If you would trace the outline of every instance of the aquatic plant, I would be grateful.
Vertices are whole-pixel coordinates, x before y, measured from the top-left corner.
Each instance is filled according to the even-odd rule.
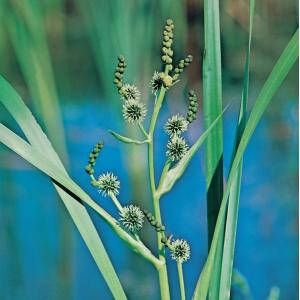
[[[226,186],[223,191],[222,151],[222,116],[224,112],[221,94],[221,60],[218,4],[217,0],[205,0],[205,29],[204,82],[204,110],[206,130],[201,134],[194,144],[189,146],[183,136],[197,115],[198,107],[196,93],[192,90],[187,97],[187,111],[170,117],[163,129],[170,138],[166,146],[165,164],[157,182],[156,177],[154,150],[155,143],[154,132],[157,128],[157,120],[167,92],[177,83],[184,69],[190,65],[193,58],[189,55],[175,64],[173,58],[174,22],[168,18],[163,31],[162,54],[163,70],[155,71],[149,87],[154,95],[153,107],[146,108],[139,91],[135,85],[125,82],[124,76],[126,64],[124,56],[118,58],[114,81],[121,100],[120,105],[125,121],[139,129],[143,139],[122,135],[113,131],[109,131],[116,139],[133,147],[148,147],[148,168],[152,207],[151,212],[132,204],[123,205],[124,200],[117,199],[122,185],[116,175],[108,171],[97,177],[95,167],[97,159],[101,159],[101,151],[105,149],[102,141],[98,142],[91,151],[85,171],[89,176],[91,184],[104,196],[110,198],[117,208],[117,212],[111,213],[105,210],[75,183],[67,173],[61,161],[32,115],[19,96],[4,78],[0,77],[0,100],[21,128],[28,141],[17,135],[1,123],[0,128],[0,141],[37,168],[48,175],[69,212],[115,299],[128,299],[100,238],[100,234],[96,229],[84,205],[88,206],[95,211],[128,246],[132,250],[153,265],[158,275],[161,299],[170,299],[170,292],[166,256],[169,255],[177,265],[181,299],[186,299],[183,269],[183,264],[187,262],[193,251],[187,241],[177,236],[176,232],[169,233],[160,211],[160,199],[171,190],[177,181],[181,178],[192,159],[202,145],[206,142],[206,176],[208,201],[210,250],[204,268],[199,269],[200,275],[193,294],[193,299],[229,299],[231,283],[239,193],[243,154],[258,123],[276,91],[284,80],[298,57],[298,31],[294,34],[274,67],[256,100],[248,118],[246,112],[249,84],[250,51],[254,8],[254,0],[250,1],[250,25],[243,90],[239,117],[236,133],[236,141]],[[157,236],[157,252],[153,253],[143,240],[139,234],[146,222],[150,224]],[[144,122],[147,116],[151,111],[149,128],[145,129]]]

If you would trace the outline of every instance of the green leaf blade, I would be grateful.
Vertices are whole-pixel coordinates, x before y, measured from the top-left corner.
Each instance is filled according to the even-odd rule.
[[[256,100],[251,112],[250,116],[246,124],[245,129],[241,137],[240,143],[233,161],[229,174],[226,188],[223,197],[216,225],[213,239],[207,260],[201,273],[194,292],[193,299],[198,300],[205,300],[206,298],[211,278],[218,240],[221,236],[223,227],[221,223],[225,221],[227,202],[231,187],[245,150],[251,138],[256,127],[272,98],[297,60],[299,51],[298,46],[299,41],[298,34],[298,29],[291,39],[281,55],[265,83],[259,95]]]
[[[83,192],[70,182],[70,179],[59,158],[45,135],[29,110],[16,92],[4,78],[0,76],[0,101],[6,108],[21,128],[30,143],[32,147],[0,123],[0,141],[34,165],[39,168],[39,164],[42,164],[50,177],[54,177],[58,176],[71,190],[76,189],[81,197],[86,197]],[[118,277],[114,269],[91,219],[88,214],[84,206],[75,199],[70,200],[70,195],[63,190],[56,184],[54,185],[82,236],[99,269],[116,300],[117,299],[123,300],[127,299]],[[41,150],[45,156],[39,156]],[[40,157],[36,161],[35,157]]]
[[[204,123],[206,129],[213,121],[222,111],[222,89],[221,58],[220,25],[219,0],[204,0],[204,39],[205,53],[203,63],[203,105]],[[210,247],[223,194],[223,129],[222,122],[219,122],[208,138],[205,147],[205,166],[206,188],[207,214],[208,238],[208,247]],[[218,294],[221,269],[222,246],[223,242],[221,240],[218,249],[218,254],[216,258],[215,271],[213,275],[212,284],[209,297],[214,300],[218,298]]]
[[[225,229],[225,234],[221,269],[220,286],[219,296],[220,300],[229,300],[230,298],[232,274],[237,226],[238,217],[239,201],[241,185],[243,163],[242,159],[237,169],[237,173],[232,184],[228,201],[228,205]],[[245,128],[247,115],[247,108],[249,89],[250,63],[251,45],[255,4],[255,0],[250,0],[249,5],[249,32],[244,74],[244,80],[243,89],[236,135],[234,151],[232,157],[234,157],[240,141],[241,136]]]

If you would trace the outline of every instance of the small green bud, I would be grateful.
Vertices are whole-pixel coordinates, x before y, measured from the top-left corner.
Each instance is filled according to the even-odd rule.
[[[152,226],[156,226],[156,221],[155,220],[150,222]]]
[[[171,19],[167,19],[166,23],[168,26],[173,25],[173,20]]]
[[[89,164],[85,167],[85,171],[90,174],[90,172],[92,169],[91,165]]]
[[[171,26],[167,26],[169,25],[165,26],[166,31],[168,32],[168,35],[169,37],[172,30]]]
[[[124,56],[123,55],[119,55],[118,59],[120,62],[124,62],[125,60]]]
[[[122,74],[118,73],[120,72],[115,72],[115,78],[122,79]]]
[[[173,79],[170,75],[166,75],[163,73],[162,77],[163,85],[167,88],[171,86],[173,81]]]
[[[168,48],[170,48],[172,44],[172,40],[170,39],[169,41],[165,43],[165,46]]]
[[[173,67],[171,64],[168,64],[167,66],[167,70],[170,71],[172,71]]]
[[[166,61],[167,64],[171,64],[172,62],[172,57],[171,59],[168,55]]]

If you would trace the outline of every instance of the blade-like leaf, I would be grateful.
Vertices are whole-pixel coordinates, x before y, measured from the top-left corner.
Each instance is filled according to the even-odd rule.
[[[221,66],[220,30],[219,17],[219,0],[204,0],[204,45],[205,49],[203,63],[203,103],[204,125],[207,129],[211,124],[222,111],[222,89]],[[223,188],[223,164],[222,159],[223,151],[222,122],[219,122],[208,137],[205,148],[205,170],[207,193],[207,205],[209,244],[212,238],[222,196]]]
[[[230,298],[231,282],[233,264],[236,233],[240,192],[243,162],[241,160],[235,177],[232,184],[228,201],[228,205],[226,221],[223,251],[221,274],[220,283],[219,299],[226,300]],[[253,23],[255,3],[255,0],[250,0],[249,4],[250,8],[249,25],[249,34],[244,75],[244,83],[241,104],[237,129],[234,152],[232,156],[233,158],[240,142],[240,138],[244,130],[246,122],[246,115],[248,99],[249,83],[249,72],[250,62],[251,44]]]
[[[226,107],[223,111],[214,121],[208,128],[198,139],[185,155],[176,165],[176,166],[169,170],[160,184],[158,188],[158,194],[162,195],[166,193],[171,190],[171,189],[176,182],[182,175],[187,167],[190,161],[195,154],[199,149],[204,142],[205,142],[215,126],[220,122],[223,114],[229,106],[226,106]]]
[[[132,139],[121,135],[111,130],[109,132],[117,139],[122,142],[125,143],[131,144],[135,144],[139,145],[147,143],[149,141],[145,140],[141,141]]]
[[[220,26],[219,5],[219,0],[204,0],[204,46],[205,52],[203,62],[203,106],[204,122],[205,128],[208,128],[213,121],[222,112],[222,87],[221,64]],[[223,193],[223,129],[222,122],[219,122],[207,139],[205,147],[205,167],[206,187],[207,215],[208,237],[208,247],[210,247],[218,214]],[[221,271],[221,265],[223,241],[220,240],[218,248],[218,254],[216,257],[213,278],[209,298],[213,300],[218,298],[218,294]]]
[[[245,150],[261,118],[272,98],[284,80],[298,58],[298,29],[289,42],[287,46],[278,60],[262,89],[253,107],[240,141],[239,146],[236,152],[229,174],[226,188],[223,197],[216,225],[213,239],[207,260],[201,273],[195,289],[193,299],[201,300],[205,300],[206,298],[212,274],[218,240],[222,234],[222,222],[224,222],[226,215],[227,202],[230,191],[230,189],[243,156]]]
[[[77,201],[70,201],[70,195],[61,189],[58,185],[54,184],[69,212],[73,220],[81,234],[88,248],[96,262],[102,274],[112,293],[116,299],[126,299],[124,291],[117,276],[113,267],[94,226],[84,206]],[[32,145],[33,149],[37,149],[43,152],[47,160],[51,161],[54,167],[67,179],[69,178],[59,158],[45,135],[30,112],[14,89],[9,84],[4,78],[0,76],[0,101],[2,103],[15,119]],[[3,134],[3,129],[0,133]]]

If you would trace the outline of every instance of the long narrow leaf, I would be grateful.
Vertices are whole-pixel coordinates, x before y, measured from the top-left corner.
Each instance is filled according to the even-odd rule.
[[[299,43],[298,34],[298,29],[289,42],[287,46],[278,60],[262,89],[254,105],[244,131],[241,137],[240,143],[238,148],[229,174],[226,188],[223,197],[216,225],[213,239],[207,260],[201,273],[195,289],[193,299],[205,300],[206,298],[211,278],[218,241],[222,234],[222,222],[224,222],[226,215],[227,202],[230,191],[230,189],[243,156],[245,150],[261,118],[272,98],[284,80],[298,58],[298,41]]]
[[[220,29],[219,0],[204,0],[204,28],[205,44],[204,42],[205,51],[203,63],[203,111],[205,128],[208,128],[213,121],[222,111],[222,87],[221,64]],[[207,214],[208,236],[208,246],[210,247],[220,206],[223,193],[223,133],[222,122],[219,122],[207,139],[205,150],[205,170],[207,199]],[[220,279],[221,269],[222,249],[223,243],[220,239],[216,257],[211,289],[210,290],[210,299],[217,299]]]
[[[84,240],[88,248],[96,262],[100,270],[112,293],[116,299],[126,299],[126,297],[123,289],[107,254],[104,248],[100,238],[84,206],[77,201],[76,200],[70,201],[70,195],[64,191],[58,186],[54,184],[55,187],[61,197]],[[28,109],[15,91],[4,78],[0,76],[0,101],[15,119],[32,145],[33,148],[43,152],[52,163],[61,173],[64,176],[68,179],[68,176],[61,162],[46,136],[41,129]]]
[[[234,253],[236,234],[238,216],[238,212],[240,192],[242,172],[243,162],[241,160],[235,177],[232,184],[229,197],[225,230],[225,234],[223,252],[221,275],[220,284],[219,299],[226,300],[230,298],[232,272],[234,257]],[[240,142],[240,138],[244,130],[246,122],[246,115],[248,99],[249,83],[249,72],[250,62],[251,44],[253,23],[255,3],[255,0],[250,0],[249,4],[250,8],[249,25],[249,34],[244,76],[244,84],[241,103],[238,125],[237,127],[236,140],[233,158]]]

